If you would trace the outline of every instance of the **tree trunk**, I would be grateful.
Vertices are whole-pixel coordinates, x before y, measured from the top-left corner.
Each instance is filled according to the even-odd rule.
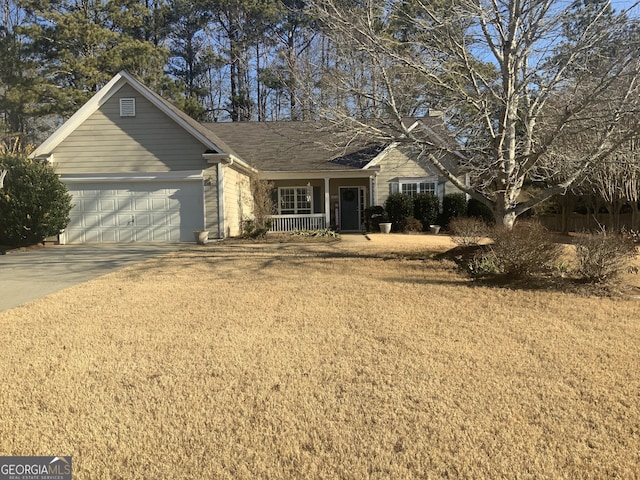
[[[638,232],[640,229],[640,210],[638,207],[638,201],[631,201],[629,203],[631,210],[631,222],[630,229],[635,232]]]
[[[493,210],[494,215],[497,226],[501,226],[508,229],[512,229],[515,223],[517,216],[515,210],[506,206],[507,204],[506,199],[503,195],[499,195],[497,200],[494,205]]]

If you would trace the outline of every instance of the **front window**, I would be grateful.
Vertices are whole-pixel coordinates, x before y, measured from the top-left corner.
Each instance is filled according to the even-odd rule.
[[[305,186],[306,187],[282,187],[278,189],[278,196],[279,214],[310,214],[312,211],[312,193],[310,188]]]
[[[426,178],[401,178],[396,181],[390,183],[390,193],[402,193],[411,196],[415,196],[418,194],[428,193],[434,195],[438,195],[437,186],[437,182],[434,180]]]

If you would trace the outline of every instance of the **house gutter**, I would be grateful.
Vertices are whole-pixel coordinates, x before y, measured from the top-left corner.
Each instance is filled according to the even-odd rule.
[[[366,170],[357,169],[343,170],[326,170],[304,171],[260,171],[260,178],[267,180],[276,180],[305,179],[342,178],[366,178],[375,177],[379,173],[380,167],[372,167]]]
[[[257,174],[259,173],[257,169],[251,166],[233,154],[227,153],[205,153],[201,155],[205,161],[209,164],[222,164],[226,166],[230,166],[234,165],[249,174]]]

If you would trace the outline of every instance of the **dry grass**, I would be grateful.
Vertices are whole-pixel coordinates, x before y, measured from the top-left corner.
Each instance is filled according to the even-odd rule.
[[[75,479],[200,479],[522,478],[636,478],[640,465],[640,302],[632,299],[583,298],[567,294],[477,287],[458,275],[453,266],[421,258],[422,243],[405,246],[374,235],[371,242],[312,245],[214,245],[172,254],[68,289],[31,304],[1,313],[0,452],[5,455],[73,455]]]

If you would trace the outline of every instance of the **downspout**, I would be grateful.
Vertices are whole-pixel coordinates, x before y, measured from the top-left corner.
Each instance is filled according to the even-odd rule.
[[[207,218],[206,197],[206,182],[204,176],[204,170],[203,173],[203,177],[201,181],[202,188],[201,189],[202,193],[203,211],[203,220],[202,224],[204,230],[208,230],[207,227]]]
[[[325,228],[329,228],[331,226],[330,219],[331,206],[330,203],[329,182],[329,178],[325,176],[324,181],[324,190],[325,198],[324,196],[325,218]]]
[[[225,213],[224,204],[224,173],[223,166],[220,161],[217,165],[217,182],[218,204],[218,238],[223,239],[224,237],[224,211]]]

